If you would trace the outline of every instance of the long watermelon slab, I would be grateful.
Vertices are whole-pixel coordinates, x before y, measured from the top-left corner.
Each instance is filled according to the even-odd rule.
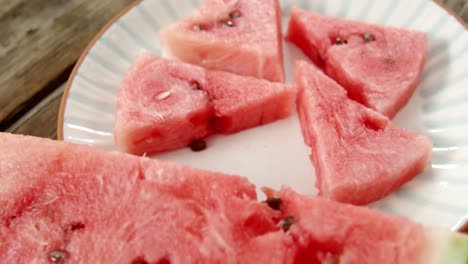
[[[109,152],[96,148],[36,138],[0,133],[0,263],[129,263],[255,263],[252,259],[263,259],[264,263],[283,263],[288,249],[281,243],[271,244],[267,241],[281,241],[283,237],[273,220],[275,212],[265,205],[256,201],[255,186],[242,177],[198,170],[180,165],[114,152]]]
[[[316,185],[320,192],[320,195],[337,201],[361,205],[373,202],[389,194],[423,171],[430,158],[432,150],[432,143],[428,137],[404,129],[394,124],[386,117],[348,98],[344,89],[338,84],[312,65],[302,61],[296,64],[295,82],[299,90],[297,106],[303,136],[306,144],[312,147],[311,159],[314,165],[316,174]]]
[[[237,74],[281,82],[284,80],[283,58],[281,24],[281,11],[279,0],[205,0],[201,5],[185,17],[161,30],[160,37],[164,52],[171,57],[212,69],[230,72]]]
[[[346,89],[349,97],[391,118],[406,104],[418,85],[420,76],[427,57],[427,38],[425,33],[421,32],[348,20],[318,14],[294,8],[291,11],[287,39],[297,45],[315,64],[324,69],[327,74]]]
[[[287,117],[293,112],[296,96],[296,90],[294,86],[218,71],[207,70],[201,67],[178,61],[163,59],[155,56],[148,52],[142,52],[125,76],[119,91],[114,130],[115,143],[120,150],[134,154],[151,154],[188,146],[192,140],[199,140],[214,133],[229,134],[275,121]]]
[[[300,195],[285,186],[279,192],[265,189],[268,199],[263,203],[256,202],[255,187],[244,178],[194,169],[181,165],[104,150],[92,147],[31,137],[0,133],[0,243],[0,258],[3,263],[153,263],[161,264],[210,263],[341,263],[380,263],[385,264],[414,263],[418,264],[437,263],[465,264],[468,259],[468,236],[460,234],[425,228],[404,218],[386,215],[366,208],[343,204],[321,198]]]

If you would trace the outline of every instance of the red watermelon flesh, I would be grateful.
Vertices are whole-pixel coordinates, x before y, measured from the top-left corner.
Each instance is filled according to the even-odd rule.
[[[422,226],[401,217],[392,216],[366,208],[336,202],[318,197],[300,195],[289,188],[283,187],[280,192],[267,191],[267,195],[278,197],[282,200],[281,213],[284,217],[292,216],[294,220],[287,233],[297,243],[298,251],[295,263],[322,263],[361,264],[390,263],[394,264],[443,263],[431,258],[431,249],[430,238]]]
[[[159,35],[165,52],[172,57],[211,69],[226,71],[242,75],[252,76],[269,80],[282,82],[284,78],[281,24],[281,9],[278,0],[207,0],[190,14],[177,22],[163,29]]]
[[[425,33],[409,30],[346,20],[322,15],[293,8],[291,12],[287,39],[295,44],[316,64],[322,68],[332,78],[346,89],[349,97],[391,118],[406,104],[416,88],[427,57],[427,39]]]
[[[118,99],[114,133],[117,147],[130,153],[143,154],[144,152],[163,151],[187,145],[193,139],[202,138],[212,133],[209,124],[209,119],[214,113],[207,94],[202,90],[191,89],[190,85],[192,80],[203,79],[205,74],[203,69],[184,66],[174,67],[177,63],[168,61],[164,63],[149,53],[144,53],[139,57],[134,65],[129,70],[120,88]]]
[[[389,216],[365,208],[342,204],[324,199],[299,195],[287,187],[278,192],[265,188],[268,197],[276,197],[276,206],[255,202],[255,187],[244,178],[199,170],[180,165],[83,146],[37,138],[0,133],[0,256],[2,263],[191,263],[338,263],[344,264],[351,263],[465,263],[468,258],[468,236],[445,231],[422,230],[421,226],[399,217]],[[284,224],[286,218],[292,219],[289,226]]]
[[[233,133],[262,124],[266,124],[286,117],[292,114],[296,98],[296,92],[295,87],[283,84],[269,82],[262,80],[237,76],[223,72],[216,72],[215,74],[206,74],[206,87],[202,88],[213,98],[213,104],[215,111],[215,117],[211,120],[213,128],[216,133]]]
[[[234,133],[245,129],[275,121],[288,116],[292,113],[295,101],[296,89],[292,86],[279,83],[274,83],[259,79],[231,74],[224,72],[206,70],[200,67],[178,61],[173,61],[159,58],[148,52],[143,52],[128,72],[123,81],[119,93],[114,131],[116,144],[119,149],[134,154],[150,154],[187,146],[191,141],[203,138],[214,133]]]
[[[342,202],[357,204],[366,204],[377,200],[389,194],[414,177],[422,171],[429,160],[432,148],[431,141],[426,137],[406,130],[395,125],[386,117],[348,98],[344,89],[313,66],[303,62],[298,62],[296,66],[295,82],[299,89],[298,100],[298,113],[305,142],[312,148],[311,158],[315,168],[317,180],[316,184],[321,196]]]
[[[287,251],[286,244],[277,243],[273,245],[267,241],[280,241],[282,234],[273,220],[279,215],[264,204],[256,201],[255,187],[244,178],[199,170],[175,164],[106,151],[95,148],[48,140],[1,133],[0,138],[0,217],[0,259],[5,263],[48,263],[51,258],[65,258],[65,263],[256,263],[251,257],[273,248],[277,252],[260,256],[268,263],[283,263],[274,258],[285,258]],[[251,250],[245,246],[250,244],[256,251]]]

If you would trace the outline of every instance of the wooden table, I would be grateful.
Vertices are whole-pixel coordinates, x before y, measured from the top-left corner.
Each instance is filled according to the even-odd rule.
[[[110,19],[130,4],[132,0],[0,0],[0,131],[6,131],[16,133],[33,135],[41,137],[57,138],[56,125],[61,97],[68,77],[72,70],[78,58],[90,41]],[[444,0],[440,2],[461,17],[468,24],[468,0]]]

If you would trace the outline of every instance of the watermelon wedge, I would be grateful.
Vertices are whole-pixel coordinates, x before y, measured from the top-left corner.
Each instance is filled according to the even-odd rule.
[[[288,250],[281,242],[284,236],[273,220],[278,214],[265,204],[256,202],[255,187],[244,178],[189,168],[184,166],[115,152],[109,152],[96,148],[36,138],[0,133],[0,249],[1,263],[211,263],[255,263],[253,256],[260,257],[268,263],[282,263]],[[277,241],[273,245],[267,241]]]
[[[214,133],[229,134],[278,120],[291,115],[295,105],[296,90],[294,86],[218,71],[212,71],[196,66],[178,61],[173,61],[159,58],[148,52],[143,52],[128,72],[124,79],[119,91],[114,133],[116,146],[121,150],[134,154],[151,154],[187,146],[194,140],[198,140]]]
[[[187,16],[161,30],[160,35],[164,53],[174,58],[211,69],[219,70],[280,82],[284,81],[281,23],[281,9],[278,0],[205,0],[202,5]]]
[[[280,211],[283,219],[288,219],[288,229],[286,233],[296,243],[297,249],[294,263],[328,263],[351,264],[425,264],[446,263],[457,264],[468,263],[468,236],[458,233],[436,229],[427,228],[401,217],[387,215],[381,212],[371,210],[367,208],[340,203],[323,198],[300,195],[289,188],[284,187],[278,192],[265,189],[266,196],[273,197],[281,201]]]
[[[302,61],[296,64],[295,82],[299,89],[298,98],[298,110],[303,136],[306,144],[312,147],[311,158],[315,168],[317,180],[316,185],[319,190],[320,195],[341,202],[356,204],[365,204],[378,200],[392,192],[424,170],[425,166],[428,162],[432,149],[431,141],[426,137],[406,130],[395,125],[386,117],[348,98],[344,89],[338,84],[313,66]]]
[[[300,48],[315,64],[324,69],[325,73],[332,78],[346,89],[350,98],[391,118],[406,104],[416,89],[427,55],[427,41],[425,33],[397,28],[369,24],[316,14],[299,9],[293,8],[290,15],[289,27],[286,38]]]

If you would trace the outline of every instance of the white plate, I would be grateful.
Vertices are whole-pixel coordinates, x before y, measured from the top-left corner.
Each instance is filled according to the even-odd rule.
[[[429,55],[420,85],[409,103],[395,118],[395,122],[403,127],[431,136],[434,145],[432,163],[424,172],[393,194],[372,206],[393,214],[403,215],[428,225],[450,228],[468,214],[468,36],[466,29],[453,17],[435,3],[425,0],[410,1],[402,0],[365,0],[355,1],[343,0],[312,0],[294,1],[282,0],[285,27],[288,13],[292,4],[321,13],[360,20],[421,30],[428,33]],[[70,79],[68,89],[64,96],[58,131],[63,140],[75,143],[93,145],[114,150],[112,130],[119,83],[140,49],[145,48],[161,56],[158,34],[159,29],[187,13],[201,1],[195,0],[144,0],[136,4],[106,27],[83,55]],[[309,159],[309,148],[304,145],[296,115],[287,119],[268,125],[228,136],[212,136],[207,141],[209,146],[207,150],[197,153],[184,149],[160,155],[155,157],[176,161],[196,167],[246,176],[257,185],[277,188],[282,184],[286,184],[303,193],[314,193],[314,170]],[[285,44],[285,65],[290,81],[293,70],[292,59],[302,55],[291,44]]]

